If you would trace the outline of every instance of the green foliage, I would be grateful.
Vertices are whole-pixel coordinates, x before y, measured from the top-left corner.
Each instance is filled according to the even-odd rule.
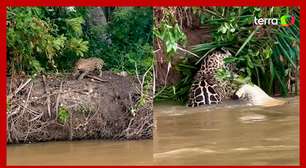
[[[108,10],[108,22],[102,25],[95,25],[88,22],[91,18],[90,11],[94,8],[84,7],[11,7],[7,9],[7,43],[8,55],[7,59],[8,63],[8,74],[24,72],[27,74],[33,74],[43,72],[71,71],[76,61],[81,57],[99,57],[103,59],[106,64],[105,68],[115,71],[126,71],[135,75],[135,62],[139,65],[138,71],[143,74],[147,68],[151,66],[153,61],[152,44],[152,8],[137,7],[115,8]]]
[[[141,75],[151,66],[153,62],[152,41],[152,14],[153,16],[152,8],[138,7],[129,7],[127,8],[115,8],[111,16],[107,26],[102,27],[98,25],[92,27],[86,32],[89,43],[90,49],[88,55],[97,57],[101,57],[105,62],[105,67],[114,71],[126,71],[132,74],[135,74],[135,62],[138,66],[138,70]]]
[[[228,49],[234,53],[233,57],[226,60],[226,62],[234,62],[238,65],[240,74],[245,77],[252,79],[252,82],[258,85],[266,91],[271,94],[273,93],[273,86],[275,83],[279,83],[282,95],[288,95],[288,89],[287,82],[289,79],[289,75],[293,75],[297,70],[299,55],[299,9],[295,8],[265,8],[243,7],[238,7],[234,8],[215,8],[211,9],[220,16],[213,20],[216,16],[210,16],[206,13],[201,14],[209,18],[206,23],[218,30],[212,32],[213,41],[214,45],[218,45],[222,43],[221,47]],[[254,26],[254,17],[279,18],[287,13],[294,16],[296,21],[295,24],[289,27],[274,26],[270,25],[262,26]],[[203,54],[214,47],[204,47],[200,45],[193,47],[198,54]]]
[[[140,95],[138,99],[135,103],[133,107],[132,105],[129,110],[131,113],[131,114],[135,116],[138,111],[142,108],[146,108],[151,105],[153,105],[153,99],[152,101],[153,95],[153,64],[147,69],[146,70],[144,74],[140,76],[138,73],[138,66],[135,62],[136,76],[140,85],[141,86],[136,88],[138,94]]]
[[[57,16],[57,20],[64,20],[67,24],[65,31],[60,30],[65,28],[48,15],[57,15],[55,8],[49,7],[44,8],[34,7],[17,7],[15,8],[8,8],[7,23],[8,23],[7,30],[8,65],[8,73],[10,74],[17,73],[22,71],[29,74],[32,74],[43,71],[57,71],[60,64],[66,64],[69,62],[61,62],[65,56],[67,57],[66,53],[69,51],[70,55],[76,56],[81,55],[87,51],[87,43],[82,41],[79,37],[82,29],[81,27],[82,17],[74,18],[68,18]],[[69,10],[66,8],[59,8],[62,10]]]
[[[73,31],[70,31],[76,36],[81,36],[83,32],[82,33],[82,28],[81,26],[84,22],[83,16],[82,18],[81,16],[79,17],[68,19],[65,20],[68,28]]]
[[[268,93],[273,94],[275,90],[276,85],[280,87],[281,94],[285,97],[288,93],[288,81],[293,77],[298,78],[299,64],[299,56],[300,34],[299,24],[300,16],[298,8],[280,7],[263,8],[251,7],[208,7],[210,8],[192,9],[197,11],[197,15],[200,19],[202,26],[209,27],[211,33],[212,41],[205,43],[193,46],[192,51],[198,55],[203,56],[199,58],[187,57],[175,68],[181,73],[182,79],[176,86],[171,86],[165,89],[163,93],[157,98],[162,99],[173,99],[185,101],[192,81],[193,76],[198,68],[199,64],[205,56],[212,52],[223,48],[229,50],[233,55],[232,57],[225,59],[225,63],[233,63],[237,64],[238,70],[238,76],[234,77],[236,82],[249,83],[250,81],[264,89]],[[261,18],[278,18],[287,14],[295,16],[295,24],[291,26],[287,27],[267,25],[265,26],[258,26],[254,25],[254,17]],[[222,71],[217,74],[221,79],[228,80],[233,77],[226,72]]]
[[[58,113],[58,121],[63,124],[65,124],[68,120],[70,115],[68,110],[64,107],[60,107]]]
[[[67,45],[69,49],[71,52],[75,51],[75,53],[78,57],[79,56],[83,57],[85,52],[88,50],[88,43],[87,41],[83,41],[82,39],[75,38],[71,38],[67,43]]]
[[[246,84],[252,84],[252,82],[250,78],[251,77],[243,77],[227,70],[222,68],[223,69],[219,69],[216,74],[216,78],[221,81],[232,81],[230,82],[234,84],[238,87],[237,88],[241,85]]]
[[[181,62],[183,63],[179,63],[175,68],[181,73],[182,78],[179,83],[173,86],[165,87],[158,91],[155,100],[159,101],[160,100],[175,100],[182,104],[186,102],[188,97],[188,93],[190,89],[191,85],[193,81],[193,74],[195,74],[197,69],[195,66],[191,65],[190,65],[186,62]]]
[[[169,23],[162,21],[158,27],[155,26],[153,31],[155,36],[164,42],[164,47],[165,45],[167,55],[173,56],[173,54],[175,54],[177,50],[177,45],[180,44],[184,44],[186,41],[186,37],[185,35],[180,28],[177,23],[174,25],[169,25]]]

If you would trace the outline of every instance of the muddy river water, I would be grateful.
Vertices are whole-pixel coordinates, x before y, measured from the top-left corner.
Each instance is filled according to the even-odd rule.
[[[220,105],[196,108],[189,108],[173,103],[159,103],[154,105],[154,114],[156,126],[154,133],[154,140],[130,141],[121,141],[117,142],[101,140],[97,141],[53,142],[21,145],[8,145],[7,150],[7,164],[10,165],[299,165],[299,97],[284,99],[290,102],[282,106],[268,108],[254,107],[249,107],[236,103],[228,102],[230,103]]]
[[[153,164],[153,140],[131,141],[121,141],[117,142],[101,140],[95,140],[93,141],[84,141],[62,142],[53,142],[32,144],[20,145],[9,145],[7,148],[7,164],[10,165],[144,165]]]
[[[271,108],[249,107],[244,106],[234,103],[225,104],[215,106],[196,108],[192,109],[180,106],[174,106],[164,105],[154,106],[154,112],[157,124],[158,125],[154,135],[154,158],[156,164],[169,165],[265,165],[295,165],[299,164],[299,97],[288,98],[289,104]]]

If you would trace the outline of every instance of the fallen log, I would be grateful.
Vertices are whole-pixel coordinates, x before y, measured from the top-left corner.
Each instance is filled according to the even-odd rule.
[[[152,96],[147,96],[144,104],[140,107],[138,101],[141,99],[139,91],[141,86],[136,78],[130,76],[124,77],[108,72],[103,72],[103,76],[98,78],[92,75],[79,81],[73,78],[71,74],[59,75],[41,75],[33,78],[27,77],[8,77],[7,82],[7,144],[22,143],[29,143],[56,140],[107,139],[143,139],[152,138],[153,118],[153,103]]]

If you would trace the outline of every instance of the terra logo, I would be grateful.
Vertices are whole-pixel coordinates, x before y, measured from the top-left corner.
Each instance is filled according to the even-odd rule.
[[[254,21],[255,25],[280,25],[286,27],[287,27],[294,24],[295,22],[295,17],[290,15],[284,15],[279,18],[256,18],[255,16]]]
[[[286,26],[286,27],[294,24],[295,22],[295,17],[290,15],[285,15],[280,18],[281,22],[281,26]]]

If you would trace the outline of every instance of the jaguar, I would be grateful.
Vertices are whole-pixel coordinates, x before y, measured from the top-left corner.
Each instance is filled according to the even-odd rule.
[[[222,50],[213,52],[205,57],[202,62],[200,68],[197,72],[195,76],[189,92],[187,106],[191,107],[195,107],[203,105],[218,104],[222,103],[223,100],[232,98],[235,94],[235,90],[234,85],[232,85],[230,81],[225,81],[220,79],[216,76],[218,69],[224,69],[230,71],[235,71],[235,65],[231,63],[229,64],[225,64],[224,59],[233,55],[227,50]]]
[[[74,72],[74,76],[78,76],[78,80],[80,80],[84,78],[88,73],[97,70],[99,73],[100,78],[102,75],[102,68],[104,64],[104,61],[102,59],[94,57],[90,57],[92,58],[82,58],[77,61],[75,65]]]

